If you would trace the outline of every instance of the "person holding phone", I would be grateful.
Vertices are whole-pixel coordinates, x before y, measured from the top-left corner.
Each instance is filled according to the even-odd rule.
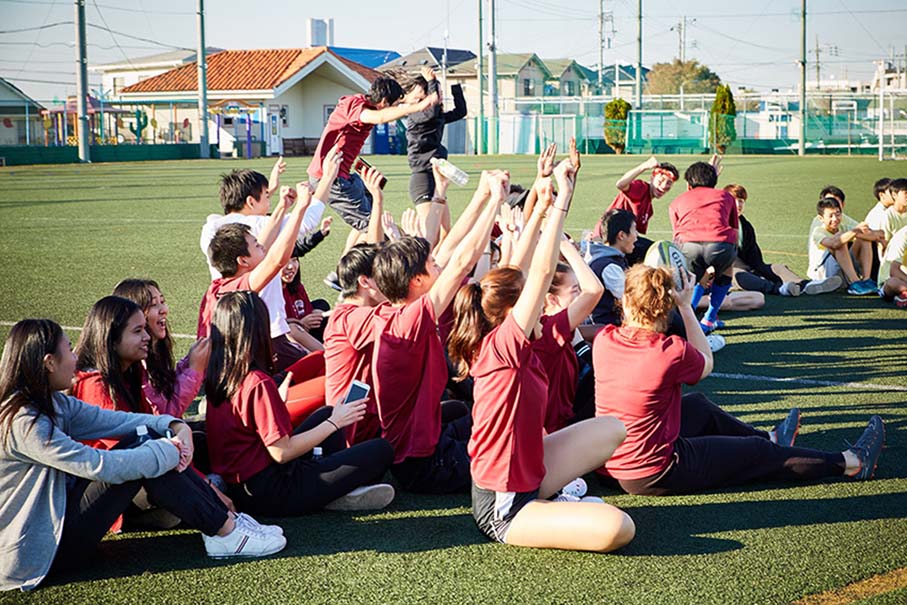
[[[624,318],[622,326],[609,325],[600,331],[592,346],[596,385],[596,416],[614,416],[624,423],[628,435],[600,471],[616,480],[624,491],[638,495],[672,495],[758,481],[803,480],[845,475],[860,479],[872,479],[884,439],[884,425],[880,416],[872,416],[865,431],[852,447],[840,453],[794,447],[800,424],[800,412],[796,407],[771,431],[759,430],[731,416],[699,392],[682,395],[682,384],[694,385],[711,373],[714,359],[705,335],[700,330],[691,304],[696,277],[688,273],[676,286],[670,269],[636,265],[628,271],[623,299]],[[686,339],[665,334],[673,308],[678,308],[686,330]]]
[[[334,510],[362,510],[383,508],[394,499],[394,488],[386,484],[377,484],[392,461],[394,451],[386,440],[376,438],[347,449],[342,429],[364,417],[365,397],[347,398],[346,403],[316,410],[297,429],[293,430],[289,413],[271,376],[272,366],[266,307],[255,292],[235,291],[222,296],[215,307],[210,332],[212,351],[206,375],[208,445],[212,470],[223,477],[237,508],[271,516],[296,516],[326,508]],[[316,447],[323,451],[319,458],[314,451]]]
[[[327,202],[353,230],[347,240],[344,252],[363,239],[369,219],[373,195],[368,191],[362,178],[350,170],[375,125],[394,122],[416,112],[424,111],[438,102],[438,94],[429,95],[417,103],[398,105],[403,101],[404,91],[400,84],[392,77],[380,76],[373,82],[368,93],[341,97],[328,120],[308,169],[309,176],[316,183],[322,179],[322,165],[328,150],[337,145],[343,157],[338,177],[332,184]],[[335,274],[328,276],[329,285],[339,290]]]

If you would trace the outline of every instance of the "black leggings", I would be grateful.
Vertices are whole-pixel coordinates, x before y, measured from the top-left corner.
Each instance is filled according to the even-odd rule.
[[[79,478],[67,492],[67,503],[64,526],[60,543],[54,561],[54,568],[61,569],[76,567],[84,562],[88,553],[98,544],[114,522],[129,506],[141,487],[146,490],[151,502],[177,516],[186,524],[210,536],[215,535],[227,521],[228,512],[226,507],[206,483],[191,468],[181,473],[171,471],[157,478],[136,480],[120,484],[113,484]]]
[[[393,458],[393,448],[385,439],[374,439],[346,448],[343,431],[335,431],[319,445],[323,451],[323,458],[314,461],[311,453],[283,464],[274,463],[242,484],[230,485],[229,494],[239,509],[253,513],[268,516],[296,516],[320,510],[327,504],[361,486],[376,483],[382,478]],[[305,432],[324,422],[331,415],[333,408],[325,406],[315,411],[296,429],[295,434]]]
[[[699,393],[692,393],[682,397],[680,435],[674,444],[673,459],[667,468],[659,474],[636,480],[619,480],[620,487],[630,494],[659,496],[693,492],[724,486],[742,484],[758,480],[799,480],[841,475],[845,468],[843,454],[795,447],[783,447],[771,442],[768,433],[759,430],[733,417]]]

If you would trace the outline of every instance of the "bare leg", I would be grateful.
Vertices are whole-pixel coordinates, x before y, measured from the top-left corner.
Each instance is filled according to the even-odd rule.
[[[764,307],[765,301],[765,296],[761,292],[749,291],[731,291],[725,298],[720,308],[721,311],[747,311],[760,309]],[[703,310],[708,308],[710,301],[710,297],[706,294],[700,301],[697,309]]]
[[[506,535],[506,543],[517,546],[600,552],[607,552],[618,549],[631,541],[635,535],[635,523],[625,512],[611,505],[585,502],[553,502],[537,500],[528,504],[516,514]]]
[[[781,278],[784,283],[793,282],[798,282],[803,281],[803,278],[794,273],[787,265],[779,263],[775,263],[771,265],[772,270],[777,276]]]
[[[849,285],[861,280],[856,273],[850,251],[846,245],[843,245],[833,251],[834,258],[840,266]]]
[[[855,239],[852,244],[852,248],[854,256],[860,264],[860,275],[864,280],[870,277],[873,258],[873,243],[866,240],[859,239]]]
[[[577,477],[601,467],[626,437],[626,431],[621,421],[609,416],[602,416],[580,422],[550,434],[544,440],[544,462],[546,469],[546,474],[539,488],[540,498],[547,498],[553,495],[562,487]]]

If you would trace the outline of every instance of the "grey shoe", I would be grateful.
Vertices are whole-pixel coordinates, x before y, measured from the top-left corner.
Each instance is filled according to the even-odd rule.
[[[323,283],[331,288],[336,291],[341,292],[342,290],[337,273],[334,271],[332,271],[324,278]]]
[[[775,443],[784,447],[791,447],[793,446],[799,431],[801,414],[799,408],[796,407],[791,409],[786,418],[771,431],[772,439]]]
[[[779,295],[785,296],[798,297],[801,293],[801,288],[799,284],[795,282],[786,282],[781,285],[779,289]]]
[[[839,275],[835,275],[822,280],[813,280],[809,282],[803,287],[802,292],[807,295],[816,295],[830,293],[836,291],[844,285],[843,279]]]
[[[384,508],[393,501],[395,494],[394,488],[388,484],[375,484],[357,488],[345,495],[325,505],[325,510],[342,511],[376,510]]]
[[[867,480],[873,478],[885,439],[885,433],[884,424],[880,416],[874,415],[870,419],[864,432],[854,445],[849,448],[857,457],[861,463],[861,467],[852,477],[858,480]]]

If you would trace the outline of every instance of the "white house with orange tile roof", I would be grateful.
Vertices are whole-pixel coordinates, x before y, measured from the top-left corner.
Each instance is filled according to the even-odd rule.
[[[223,50],[207,57],[207,80],[211,142],[218,143],[222,152],[232,152],[236,143],[244,144],[247,139],[264,142],[264,153],[311,152],[332,110],[341,96],[366,92],[380,73],[340,56],[326,46],[298,49]],[[131,102],[147,111],[150,132],[142,134],[146,140],[158,140],[156,130],[164,130],[165,134],[185,142],[198,142],[197,81],[197,64],[193,61],[123,88],[117,94],[116,101]],[[163,124],[169,124],[169,129],[162,129]]]

